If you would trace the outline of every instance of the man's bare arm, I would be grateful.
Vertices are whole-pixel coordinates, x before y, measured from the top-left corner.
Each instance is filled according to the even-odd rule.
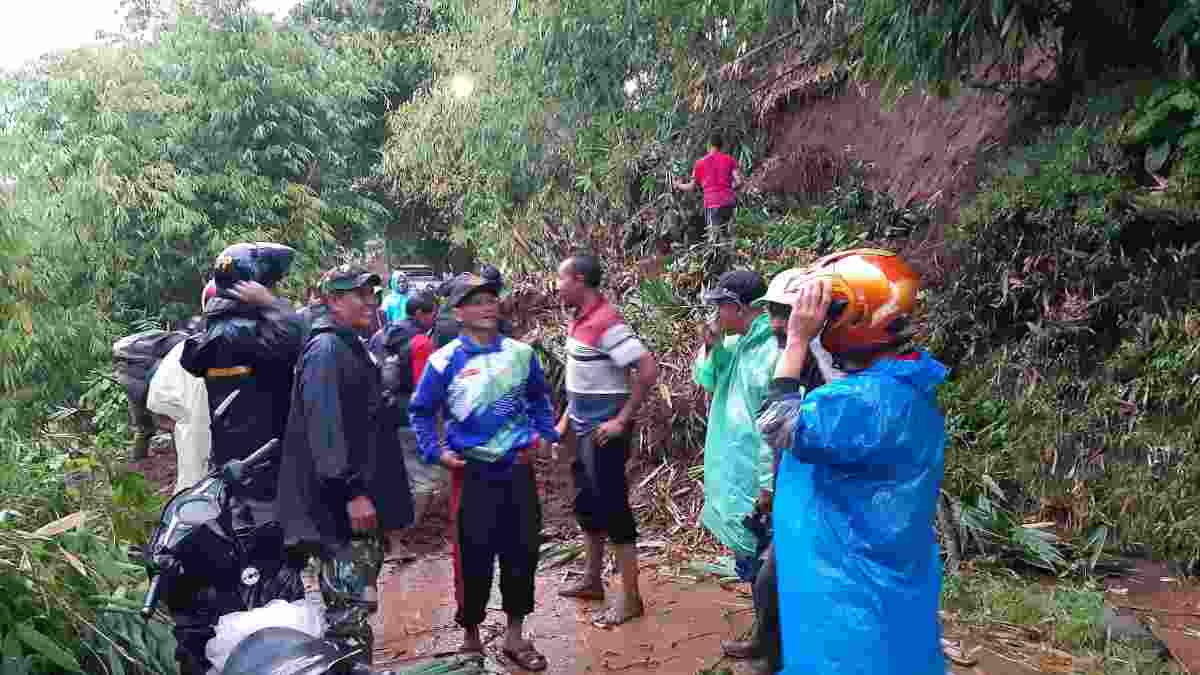
[[[619,417],[624,418],[626,425],[632,421],[637,411],[648,396],[648,392],[657,380],[658,367],[653,355],[648,352],[639,359],[636,372],[631,378],[631,394],[620,412]]]
[[[647,352],[641,356],[637,364],[636,374],[631,374],[631,394],[617,416],[601,425],[595,430],[598,445],[605,445],[609,439],[624,434],[633,420],[637,412],[657,378],[658,370],[653,354]]]

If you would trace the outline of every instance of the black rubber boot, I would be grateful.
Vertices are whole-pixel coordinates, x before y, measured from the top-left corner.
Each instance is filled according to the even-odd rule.
[[[762,655],[766,660],[767,672],[775,673],[782,669],[782,638],[779,611],[779,601],[776,574],[776,561],[774,548],[772,544],[764,554],[764,563],[755,581],[754,591],[756,610],[756,631],[755,638],[762,647]]]

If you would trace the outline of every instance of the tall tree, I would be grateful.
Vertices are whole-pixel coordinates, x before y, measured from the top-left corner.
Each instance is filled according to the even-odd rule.
[[[237,239],[287,242],[301,252],[293,282],[297,286],[340,246],[355,246],[382,232],[391,217],[382,197],[354,188],[378,158],[385,110],[420,78],[422,51],[356,40],[350,31],[311,32],[279,26],[237,4],[217,4],[224,17],[200,13],[186,6],[154,37],[71,53],[23,79],[4,82],[0,91],[0,175],[16,179],[0,218],[0,393],[38,386],[38,401],[56,400],[72,391],[78,374],[104,359],[113,336],[142,320],[179,319],[193,313],[213,254]]]

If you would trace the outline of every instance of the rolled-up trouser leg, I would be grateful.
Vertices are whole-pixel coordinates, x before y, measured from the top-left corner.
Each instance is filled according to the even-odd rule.
[[[756,616],[754,641],[760,645],[771,672],[778,672],[782,667],[782,634],[780,623],[775,551],[772,543],[764,554],[764,562],[757,575],[752,590]]]

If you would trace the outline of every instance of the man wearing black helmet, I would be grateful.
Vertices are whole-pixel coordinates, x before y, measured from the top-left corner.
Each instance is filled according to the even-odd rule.
[[[244,243],[227,247],[215,261],[214,276],[217,293],[205,306],[206,331],[196,339],[190,340],[181,358],[182,366],[195,376],[205,380],[212,417],[213,447],[212,464],[218,466],[230,460],[246,456],[273,438],[281,438],[287,421],[293,367],[300,351],[303,323],[289,303],[273,294],[272,290],[287,272],[295,253],[290,247],[271,243]],[[260,499],[272,499],[274,491],[274,481],[265,481],[254,490]]]
[[[282,439],[288,418],[292,371],[300,350],[303,324],[287,300],[276,297],[271,291],[287,272],[296,251],[286,246],[270,243],[241,243],[226,248],[215,260],[212,278],[217,292],[204,304],[205,332],[188,339],[180,359],[181,366],[195,377],[203,378],[207,392],[212,434],[210,464],[217,467],[233,459],[243,458],[274,438]],[[200,675],[209,669],[204,646],[212,636],[217,617],[204,613],[174,615],[180,675]],[[248,488],[246,497],[257,502],[256,511],[272,508],[277,484],[276,472],[265,471]],[[182,599],[171,606],[188,604],[184,599],[192,589],[171,588]]]

